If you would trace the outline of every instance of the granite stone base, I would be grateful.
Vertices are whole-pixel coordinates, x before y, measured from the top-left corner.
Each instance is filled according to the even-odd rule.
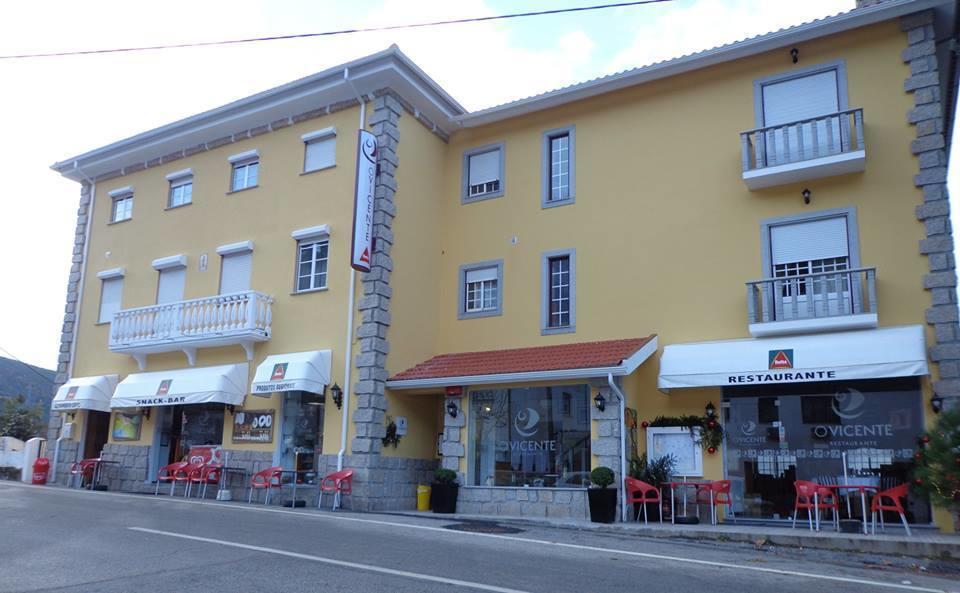
[[[68,440],[61,441],[55,469],[55,476],[52,482],[58,485],[66,485],[71,476],[70,472],[72,465],[76,460],[80,444],[76,441]],[[48,441],[47,451],[44,454],[50,458],[52,464],[54,455],[54,448],[56,445],[56,441]]]
[[[351,494],[342,497],[343,509],[367,511],[416,510],[416,489],[418,484],[431,484],[437,465],[437,460],[418,459],[399,457],[387,457],[380,455],[347,455],[344,460],[344,468],[353,469],[354,475]],[[336,455],[326,455],[320,458],[318,470],[325,475],[336,470]],[[324,505],[328,502],[325,496]]]
[[[528,488],[461,486],[458,497],[457,513],[467,514],[499,516],[565,518],[583,520],[589,520],[589,512],[586,489],[550,488]]]

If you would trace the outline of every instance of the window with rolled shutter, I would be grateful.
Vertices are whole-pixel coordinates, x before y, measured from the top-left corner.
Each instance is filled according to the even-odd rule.
[[[825,117],[847,108],[840,103],[838,72],[835,68],[826,71],[762,85],[762,126],[767,128],[814,120],[786,128],[771,130],[766,133],[767,156],[771,164],[789,162],[834,154],[842,150],[842,138],[840,132],[841,120],[839,116],[830,118]]]
[[[468,196],[473,197],[496,192],[500,190],[501,180],[501,152],[499,148],[489,151],[468,156]]]
[[[247,251],[238,253],[223,255],[221,261],[220,294],[227,294],[237,292],[245,291],[250,289],[250,281],[252,261],[252,252]]]
[[[770,241],[772,272],[774,278],[786,278],[846,270],[850,268],[850,255],[848,221],[846,216],[833,217],[773,226],[770,230]],[[815,294],[822,291],[831,293],[840,290],[847,290],[847,277],[841,277],[838,284],[836,277],[816,277],[812,285]],[[806,294],[808,285],[803,282],[785,284],[782,289],[784,297],[792,296],[795,290],[799,296]]]
[[[497,265],[465,271],[465,297],[464,310],[468,313],[493,310],[497,309],[499,300],[498,289],[498,270]]]
[[[183,301],[186,267],[177,267],[164,269],[159,272],[158,288],[157,295],[157,304],[161,304],[180,301]]]
[[[309,172],[331,167],[335,165],[335,157],[336,135],[327,136],[307,141],[305,144],[305,151],[304,172]]]
[[[123,282],[123,277],[102,280],[101,297],[99,316],[98,323],[110,323],[115,313],[121,309]]]

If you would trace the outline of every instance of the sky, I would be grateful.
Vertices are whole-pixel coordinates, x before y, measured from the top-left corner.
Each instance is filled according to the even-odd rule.
[[[778,29],[852,8],[855,0],[676,0],[659,4],[473,24],[208,48],[167,50],[117,55],[0,61],[0,113],[4,115],[0,159],[4,182],[0,195],[0,354],[41,366],[55,368],[80,186],[57,175],[48,166],[71,156],[385,48],[394,42],[466,108],[473,110]],[[601,0],[353,0],[349,2],[322,0],[172,0],[150,3],[111,0],[65,1],[7,2],[0,25],[0,55],[240,38],[419,22],[598,4]]]

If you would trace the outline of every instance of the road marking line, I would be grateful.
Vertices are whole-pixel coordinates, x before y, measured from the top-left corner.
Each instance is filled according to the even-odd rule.
[[[439,527],[352,517],[322,513],[266,508],[251,505],[235,506],[230,503],[182,499],[167,496],[149,497],[143,495],[66,489],[53,489],[23,484],[24,488],[39,489],[45,492],[56,492],[73,494],[122,497],[145,501],[154,501],[205,506],[234,511],[253,511],[288,515],[323,520],[364,523],[436,532],[452,535],[482,537],[526,543],[530,543],[609,554],[610,553],[636,557],[739,570],[865,585],[874,587],[930,593],[949,593],[943,589],[936,589],[849,577],[825,575],[782,569],[748,566],[712,561],[575,544],[504,535],[454,531]]]
[[[128,529],[139,532],[147,533],[236,548],[338,566],[432,582],[449,585],[499,593],[530,593],[525,591],[473,582],[406,571],[335,559],[271,548],[178,533],[138,527],[129,527]]]

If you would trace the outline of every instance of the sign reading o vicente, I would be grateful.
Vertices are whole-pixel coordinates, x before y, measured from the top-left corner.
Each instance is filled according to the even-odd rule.
[[[373,249],[373,227],[375,192],[377,165],[377,140],[373,134],[365,130],[358,130],[358,142],[352,243],[351,254],[351,267],[359,271],[370,272]]]

